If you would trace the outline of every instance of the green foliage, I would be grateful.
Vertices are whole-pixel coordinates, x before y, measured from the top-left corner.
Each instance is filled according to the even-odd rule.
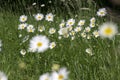
[[[45,13],[50,12],[62,14],[69,14],[73,13],[74,14],[79,12],[82,7],[89,7],[89,3],[91,3],[91,0],[3,0],[1,1],[0,2],[0,8],[5,10],[7,11],[21,13],[26,13],[24,12],[28,13],[35,12],[40,12]],[[42,4],[46,5],[43,7],[41,7]],[[32,4],[35,3],[37,4],[33,6]],[[88,2],[88,3],[85,2],[89,1]]]

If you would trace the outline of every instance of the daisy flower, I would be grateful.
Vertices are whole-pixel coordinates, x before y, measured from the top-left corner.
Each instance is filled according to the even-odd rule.
[[[53,72],[51,78],[53,80],[67,80],[68,79],[68,75],[69,73],[66,68],[62,68],[57,72]]]
[[[60,28],[59,32],[58,30],[59,35],[63,35],[68,34],[68,28]]]
[[[97,11],[97,15],[101,17],[106,16],[107,12],[105,8],[102,8]]]
[[[94,32],[93,30],[93,35],[97,38],[99,35],[99,33],[96,29]]]
[[[66,24],[66,26],[73,26],[75,22],[75,19],[71,18],[73,19],[69,19]]]
[[[60,65],[58,64],[53,64],[52,67],[53,72],[54,71],[58,71],[60,67]]]
[[[49,49],[53,49],[56,45],[56,43],[55,42],[51,42],[49,47],[51,48]]]
[[[50,28],[49,31],[50,34],[54,34],[56,31],[56,29],[54,28]]]
[[[45,19],[48,21],[53,21],[54,15],[51,13],[50,13],[46,15]]]
[[[21,15],[19,19],[20,22],[26,22],[27,20],[27,16],[23,15]]]
[[[78,26],[83,26],[85,24],[85,20],[81,20],[78,22]]]
[[[38,31],[43,32],[45,29],[45,27],[43,26],[39,26],[38,29]]]
[[[46,73],[42,75],[39,77],[39,80],[51,80],[50,77],[49,73]]]
[[[110,39],[114,37],[118,32],[118,28],[117,25],[111,22],[105,22],[107,23],[103,23],[99,28],[99,35],[104,38],[110,38]]]
[[[92,28],[95,27],[95,23],[90,23],[90,27]]]
[[[84,51],[90,55],[93,55],[92,50],[89,48],[88,48]]]
[[[38,21],[42,20],[44,17],[44,15],[40,13],[39,13],[35,15],[35,19]]]
[[[90,32],[91,30],[91,28],[90,27],[86,27],[85,30],[85,32]]]
[[[27,24],[25,23],[23,23],[19,25],[18,29],[21,30],[26,28],[27,26]]]
[[[6,74],[0,71],[0,80],[8,80],[7,76],[5,75]]]
[[[93,17],[90,19],[90,23],[95,23],[96,21],[95,17]]]
[[[76,32],[80,32],[82,29],[82,27],[77,27],[73,30]]]
[[[32,25],[28,25],[27,28],[27,32],[34,32],[35,30],[34,26]]]
[[[36,35],[38,36],[33,37],[30,41],[29,47],[30,51],[34,52],[38,52],[38,53],[46,51],[49,47],[49,40],[46,36],[40,35]]]
[[[24,49],[23,48],[20,52],[20,54],[24,56],[26,54],[26,50]]]

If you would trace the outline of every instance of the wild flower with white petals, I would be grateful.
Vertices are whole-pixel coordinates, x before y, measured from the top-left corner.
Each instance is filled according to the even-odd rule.
[[[43,26],[38,26],[38,31],[41,32],[45,31],[45,27]]]
[[[21,30],[25,29],[27,27],[27,23],[21,23],[23,24],[19,24],[18,29]]]
[[[58,30],[59,35],[63,35],[68,34],[68,28],[60,28],[59,32]]]
[[[104,38],[110,38],[110,39],[114,37],[118,32],[118,27],[115,23],[109,22],[105,23],[103,23],[99,28],[99,35]]]
[[[91,49],[89,48],[88,48],[84,51],[90,55],[93,55],[93,53]]]
[[[78,26],[83,26],[85,24],[85,20],[81,20],[78,22]]]
[[[35,29],[33,25],[28,25],[27,28],[27,32],[32,32],[32,34],[35,30]]]
[[[76,32],[80,32],[82,29],[82,27],[77,27],[73,30]]]
[[[90,19],[90,23],[95,23],[96,21],[95,17],[93,17]]]
[[[97,11],[97,15],[101,17],[106,16],[107,12],[108,11],[104,8],[102,8]]]
[[[94,32],[93,30],[93,35],[97,38],[99,35],[99,33],[96,29]]]
[[[44,17],[44,15],[40,13],[39,13],[34,16],[37,21],[39,21],[43,19]]]
[[[95,23],[90,23],[90,27],[92,28],[95,27]]]
[[[42,75],[39,77],[39,80],[51,80],[49,73],[46,73]]]
[[[49,49],[53,49],[56,45],[56,43],[55,42],[51,42],[49,47],[51,48]]]
[[[53,21],[54,17],[55,16],[51,13],[50,13],[46,15],[45,19],[48,21]]]
[[[46,36],[40,35],[38,35],[34,37],[30,40],[29,49],[29,51],[35,52],[39,52],[38,53],[46,51],[49,47],[49,40]]]
[[[66,26],[69,26],[67,27],[72,26],[73,26],[75,22],[75,19],[71,18],[73,19],[69,19],[66,24]]]
[[[20,54],[24,56],[26,54],[26,50],[25,49],[21,49]]]
[[[90,27],[86,27],[85,30],[85,32],[90,32],[91,30],[91,28]]]
[[[27,20],[27,16],[23,15],[21,15],[19,19],[20,22],[26,22]]]
[[[49,31],[50,34],[54,34],[56,31],[56,29],[54,28],[50,28]]]
[[[69,73],[66,68],[62,68],[57,72],[53,72],[52,75],[51,80],[67,80],[68,79],[68,75]]]

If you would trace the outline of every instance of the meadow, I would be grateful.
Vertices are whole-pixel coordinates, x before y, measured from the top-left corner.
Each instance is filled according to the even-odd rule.
[[[39,12],[23,13],[13,13],[9,11],[3,10],[0,11],[0,38],[2,46],[0,46],[1,51],[0,52],[0,71],[5,73],[9,80],[40,80],[39,78],[42,74],[47,73],[51,73],[58,69],[58,72],[60,68],[65,67],[69,72],[68,79],[54,79],[57,80],[120,80],[120,43],[119,26],[118,28],[118,32],[112,39],[110,38],[103,38],[99,35],[95,34],[94,36],[93,32],[100,29],[98,28],[104,23],[109,22],[113,22],[112,19],[108,19],[109,14],[105,14],[107,15],[102,17],[97,15],[97,11],[103,7],[98,7],[94,4],[88,4],[90,5],[85,8],[80,8],[80,11],[77,13],[72,13],[68,15],[57,13],[48,12],[46,13]],[[46,50],[41,52],[37,50],[33,51],[28,50],[30,46],[30,42],[33,37],[38,35],[42,35],[45,36],[49,39],[50,43],[55,41],[55,45],[54,45]],[[27,16],[27,21],[25,21],[25,22],[29,26],[22,28],[20,26],[20,24],[25,23],[21,21],[19,16],[23,15]],[[60,29],[64,27],[66,27],[66,25],[69,21],[69,20],[73,22],[73,25],[69,27],[69,30],[62,33],[60,33]],[[38,13],[44,14],[44,18],[40,20],[36,20],[34,16]],[[50,21],[46,19],[46,15],[50,13],[54,14],[53,15],[53,21]],[[35,26],[34,27],[34,31],[32,28],[33,31],[30,31],[26,28],[31,25]],[[85,23],[79,27],[78,22],[81,20],[85,20]],[[93,19],[93,27],[89,27]],[[6,80],[8,79],[2,79],[1,73],[0,74],[0,80]],[[76,26],[80,28],[77,30],[75,30]],[[50,32],[51,28],[55,29],[54,30]],[[50,80],[48,79],[40,79],[43,80]],[[116,23],[114,23],[118,26],[120,25]],[[44,26],[44,28],[42,27],[40,26]]]

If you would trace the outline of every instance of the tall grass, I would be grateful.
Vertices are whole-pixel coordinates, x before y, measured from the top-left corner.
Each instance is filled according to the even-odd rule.
[[[46,13],[51,12],[61,14],[65,14],[69,15],[68,14],[70,15],[71,13],[74,14],[79,13],[81,9],[81,8],[85,7],[83,8],[89,8],[89,5],[90,7],[93,1],[91,0],[14,0],[16,1],[12,0],[3,0],[1,1],[0,2],[0,10],[3,10],[8,11],[14,13],[12,12],[17,13],[30,13],[39,12]],[[42,4],[46,5],[43,7],[41,7]],[[32,4],[35,3],[37,4],[33,6]]]
[[[27,53],[24,57],[20,54],[20,50],[24,48],[26,49],[27,46],[29,42],[25,43],[21,46],[20,47],[20,43],[22,40],[28,33],[23,33],[18,31],[19,20],[19,15],[24,14],[28,14],[29,20],[28,23],[30,24],[37,23],[34,19],[30,19],[34,17],[29,16],[33,14],[34,13],[40,12],[45,14],[51,12],[55,14],[57,14],[53,23],[48,23],[50,22],[43,21],[38,24],[44,24],[48,30],[51,27],[58,29],[59,24],[65,17],[70,18],[75,18],[76,22],[80,20],[81,19],[85,19],[86,23],[85,27],[87,27],[89,23],[90,18],[95,17],[97,20],[97,25],[102,23],[105,21],[107,21],[106,18],[100,18],[96,17],[96,8],[97,8],[96,3],[93,2],[95,1],[89,0],[65,0],[65,2],[63,2],[59,0],[50,0],[52,1],[51,5],[48,0],[6,0],[8,1],[2,0],[0,3],[0,39],[2,39],[3,43],[2,52],[0,52],[0,71],[4,71],[8,76],[9,80],[38,80],[39,76],[44,73],[47,72],[51,72],[51,66],[56,63],[62,65],[60,66],[65,66],[69,69],[70,73],[70,79],[68,80],[119,80],[120,78],[120,47],[120,39],[118,35],[114,40],[103,39],[99,38],[94,38],[89,40],[81,38],[82,37],[76,37],[76,39],[72,41],[69,38],[67,39],[58,40],[58,37],[56,36],[51,37],[49,36],[51,40],[57,41],[57,45],[53,50],[49,50],[42,54],[37,54]],[[91,56],[85,52],[85,49],[91,47],[95,55]],[[20,33],[23,35],[22,39],[18,37]],[[37,2],[36,6],[32,6],[33,2]],[[40,4],[45,4],[45,7],[41,7]],[[25,64],[25,66],[21,68],[21,64]],[[77,13],[78,17],[74,17]],[[31,37],[34,34],[30,34]],[[48,31],[45,32],[48,34]]]

